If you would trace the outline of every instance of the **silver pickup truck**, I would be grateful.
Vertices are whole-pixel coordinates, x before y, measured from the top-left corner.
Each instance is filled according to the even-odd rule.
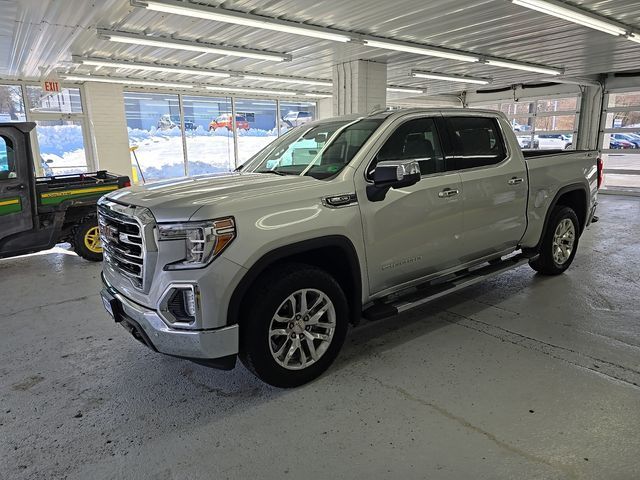
[[[377,319],[394,315],[526,263],[543,275],[561,274],[573,261],[582,232],[593,221],[603,166],[595,151],[522,152],[505,116],[494,111],[413,109],[309,122],[286,133],[232,173],[174,180],[113,192],[99,201],[99,221],[104,251],[102,299],[108,312],[137,339],[155,351],[222,368],[233,368],[238,354],[247,368],[272,386],[291,387],[310,381],[329,367],[343,345],[349,324],[357,324],[361,318]]]

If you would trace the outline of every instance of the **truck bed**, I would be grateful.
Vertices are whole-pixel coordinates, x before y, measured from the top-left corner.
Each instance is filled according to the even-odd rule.
[[[527,169],[528,181],[530,186],[528,208],[528,226],[521,244],[528,247],[536,245],[541,235],[549,202],[553,199],[560,190],[568,186],[583,185],[592,197],[587,204],[594,204],[597,190],[597,164],[598,152],[587,150],[528,150],[523,152]]]
[[[578,153],[586,154],[591,151],[587,150],[577,150],[555,149],[543,149],[545,150],[537,149],[522,149],[523,156],[528,160],[533,158],[540,157],[544,157],[554,155],[568,155]]]

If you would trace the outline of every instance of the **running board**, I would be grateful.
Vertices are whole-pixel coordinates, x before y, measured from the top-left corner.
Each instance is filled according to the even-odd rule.
[[[497,263],[446,277],[418,287],[407,294],[400,296],[396,294],[392,295],[393,300],[382,300],[363,311],[363,317],[369,320],[377,320],[393,316],[420,306],[462,289],[486,280],[528,263],[533,257],[522,253],[498,262]]]

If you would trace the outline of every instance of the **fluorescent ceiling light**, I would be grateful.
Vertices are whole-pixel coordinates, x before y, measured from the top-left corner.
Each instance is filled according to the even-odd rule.
[[[233,47],[181,40],[170,38],[148,36],[143,34],[120,32],[98,29],[98,36],[111,41],[138,45],[155,46],[155,47],[176,49],[215,54],[275,61],[290,61],[292,56],[273,52],[261,51],[237,47]]]
[[[420,89],[415,89],[407,87],[388,87],[385,89],[389,92],[400,93],[411,93],[420,94],[424,93],[424,90]]]
[[[439,80],[456,82],[465,83],[485,85],[491,83],[491,79],[477,78],[458,75],[449,75],[432,72],[428,72],[412,71],[410,76],[417,78],[422,78]]]
[[[521,6],[569,21],[578,24],[610,34],[618,36],[627,34],[627,29],[619,24],[602,18],[598,15],[555,1],[543,0],[511,0],[515,4]]]
[[[332,94],[314,93],[305,93],[304,95],[308,97],[328,98],[332,98],[333,96]]]
[[[219,77],[231,77],[229,73],[197,68],[187,68],[161,65],[133,62],[118,61],[114,60],[90,58],[73,57],[73,62],[85,65],[104,67],[131,69],[186,74]]]
[[[347,42],[352,39],[349,35],[332,31],[326,28],[304,25],[294,22],[275,19],[239,12],[176,1],[168,0],[149,0],[140,3],[134,2],[133,5],[155,11],[192,17],[239,25],[288,33],[341,42]]]
[[[390,40],[383,40],[369,39],[365,38],[364,41],[365,45],[376,48],[398,51],[436,57],[462,61],[467,62],[477,62],[480,60],[479,56],[475,56],[466,54],[459,53],[445,49],[434,47],[415,45],[405,42],[401,42]]]
[[[229,87],[207,86],[206,89],[208,90],[228,92],[249,93],[257,94],[261,94],[282,95],[295,96],[298,92],[267,90],[259,89],[243,88]]]
[[[130,85],[153,86],[157,87],[178,88],[182,89],[193,88],[193,85],[174,83],[155,81],[139,80],[133,79],[104,77],[100,76],[85,76],[67,75],[63,78],[68,81],[84,82],[89,81],[108,83],[113,83]]]
[[[640,43],[640,34],[634,33],[632,34],[630,34],[627,38],[632,41],[635,42]]]
[[[298,83],[311,85],[324,86],[332,86],[333,82],[329,80],[317,80],[301,78],[289,77],[284,77],[260,74],[254,74],[256,75],[248,74],[240,74],[244,79],[255,80],[260,80],[277,82],[286,83]]]
[[[550,75],[559,75],[565,72],[561,69],[559,69],[548,67],[544,67],[517,62],[503,60],[485,59],[486,64],[498,67],[514,69],[528,71]]]

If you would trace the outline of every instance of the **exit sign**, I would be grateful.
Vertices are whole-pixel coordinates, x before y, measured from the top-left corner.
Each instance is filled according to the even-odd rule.
[[[61,91],[60,84],[58,81],[54,80],[44,80],[42,83],[42,87],[44,92],[49,92],[51,93],[55,92],[59,92]]]

